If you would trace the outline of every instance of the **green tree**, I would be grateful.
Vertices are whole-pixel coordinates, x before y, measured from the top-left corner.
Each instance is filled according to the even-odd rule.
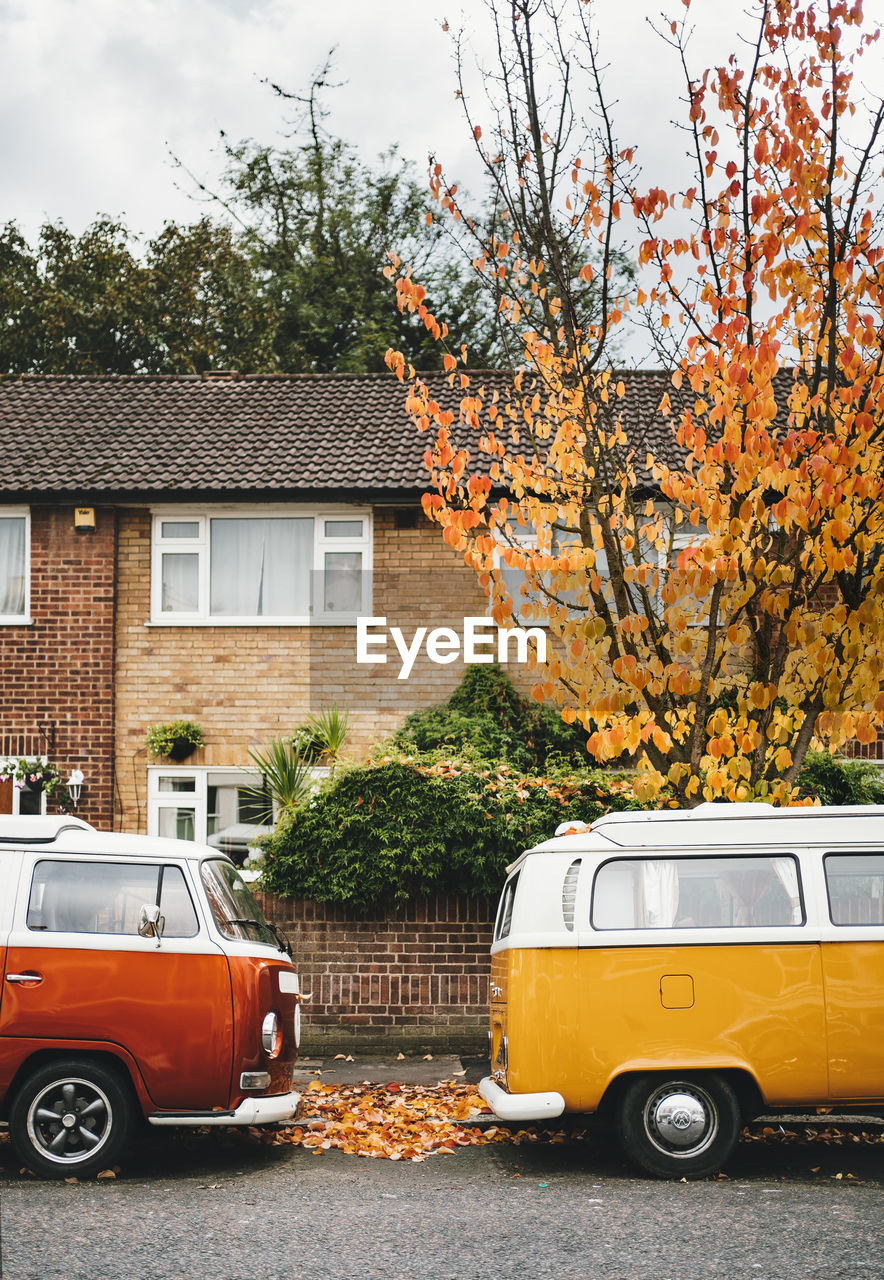
[[[149,275],[147,304],[151,344],[150,372],[202,372],[213,368],[246,372],[273,372],[277,367],[273,338],[280,319],[278,308],[266,290],[252,254],[229,226],[205,217],[188,227],[170,223],[147,245],[145,260]]]
[[[493,304],[441,228],[427,217],[427,193],[394,146],[380,155],[374,165],[365,164],[354,147],[327,131],[321,92],[329,86],[328,62],[305,97],[271,86],[283,102],[296,104],[296,115],[282,148],[248,140],[226,147],[227,164],[219,191],[210,193],[202,183],[199,189],[236,221],[279,318],[272,343],[276,367],[287,372],[382,371],[386,349],[404,344],[412,361],[422,367],[437,367],[440,358],[429,335],[414,328],[399,310],[383,275],[387,257],[394,243],[405,254],[442,310],[471,332],[474,361],[489,364],[497,357]]]
[[[228,226],[204,218],[189,227],[168,223],[139,256],[137,241],[123,223],[101,216],[78,237],[60,223],[44,224],[33,250],[13,222],[0,231],[0,304],[6,322],[0,330],[0,371],[5,373],[96,374],[199,372],[213,368],[233,368],[246,372],[273,369],[272,335],[276,319],[275,307],[265,294],[251,258]]]
[[[78,237],[60,223],[47,223],[41,228],[36,249],[32,251],[14,222],[5,226],[0,243],[1,295],[5,322],[0,340],[0,359],[4,372],[20,373],[35,372],[60,374],[129,373],[144,366],[149,348],[144,300],[148,274],[130,250],[131,234],[119,223],[101,216]]]

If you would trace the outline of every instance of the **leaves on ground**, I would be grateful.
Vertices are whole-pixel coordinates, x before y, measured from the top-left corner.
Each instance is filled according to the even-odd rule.
[[[449,1081],[433,1087],[392,1083],[385,1085],[364,1084],[343,1086],[327,1085],[314,1080],[308,1087],[302,1106],[303,1120],[266,1134],[263,1140],[274,1144],[287,1143],[311,1149],[317,1154],[335,1148],[354,1155],[419,1162],[434,1154],[451,1154],[461,1147],[501,1142],[565,1141],[564,1133],[557,1135],[537,1128],[514,1130],[492,1124],[479,1127],[469,1122],[490,1117],[492,1113],[473,1086]]]

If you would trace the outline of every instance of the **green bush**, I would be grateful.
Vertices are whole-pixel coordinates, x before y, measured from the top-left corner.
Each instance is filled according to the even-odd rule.
[[[261,842],[266,853],[261,887],[281,895],[309,897],[366,912],[431,893],[463,893],[474,896],[498,893],[507,865],[524,850],[553,835],[558,824],[571,820],[591,821],[609,810],[647,807],[636,801],[631,778],[587,768],[584,731],[567,727],[556,712],[523,701],[499,667],[472,666],[447,704],[412,714],[374,762],[337,774],[317,793],[282,816],[274,834]],[[809,754],[799,779],[802,794],[829,804],[884,803],[884,779],[875,767],[857,762],[841,763],[826,754]]]
[[[798,777],[799,793],[804,797],[816,799],[824,805],[884,804],[884,774],[878,766],[861,761],[840,761],[826,752],[808,752]]]
[[[557,824],[570,819],[589,821],[610,808],[637,807],[630,783],[607,778],[526,778],[505,768],[481,769],[466,765],[392,760],[353,769],[338,776],[325,789],[282,820],[274,834],[263,842],[265,858],[262,888],[276,893],[338,903],[363,911],[427,894],[452,892],[478,896],[499,891],[507,864],[527,848],[553,835]]]
[[[446,703],[413,713],[390,741],[398,751],[440,754],[447,753],[477,761],[504,762],[522,771],[545,770],[557,762],[586,767],[589,762],[586,750],[586,732],[581,726],[567,726],[555,709],[525,701],[499,666],[477,664],[469,667],[461,683]]]

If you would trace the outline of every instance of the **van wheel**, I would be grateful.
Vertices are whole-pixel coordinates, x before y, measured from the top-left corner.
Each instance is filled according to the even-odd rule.
[[[711,1075],[702,1077],[643,1075],[630,1080],[621,1098],[618,1120],[618,1134],[623,1150],[632,1161],[654,1176],[699,1178],[715,1171],[731,1156],[736,1145],[741,1124],[739,1104],[732,1088],[722,1077]]]
[[[19,1157],[32,1172],[46,1178],[86,1177],[111,1165],[127,1141],[132,1125],[134,1110],[127,1082],[112,1068],[88,1059],[56,1060],[37,1070],[17,1092],[10,1111],[9,1128],[12,1143]]]

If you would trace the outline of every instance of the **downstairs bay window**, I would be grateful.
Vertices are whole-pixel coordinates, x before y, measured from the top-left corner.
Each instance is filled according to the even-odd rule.
[[[370,613],[369,571],[371,566],[371,510],[364,508],[317,508],[267,505],[247,508],[154,509],[152,547],[152,622],[159,623],[270,624],[354,624],[357,615]]]

